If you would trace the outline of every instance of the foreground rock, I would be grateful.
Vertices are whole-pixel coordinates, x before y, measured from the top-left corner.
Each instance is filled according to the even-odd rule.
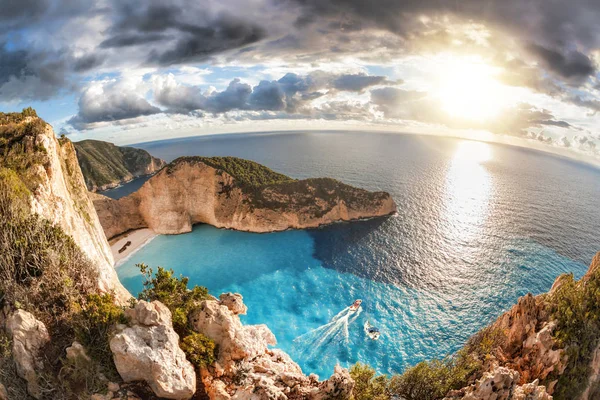
[[[223,158],[201,158],[191,157],[176,160],[145,183],[137,192],[116,201],[96,194],[92,198],[107,237],[111,238],[132,229],[147,228],[162,234],[177,234],[191,231],[193,223],[206,223],[216,227],[255,232],[268,232],[295,229],[312,228],[339,221],[347,221],[388,215],[396,212],[396,206],[390,195],[384,192],[371,192],[346,185],[332,179],[322,178],[297,181],[283,175],[278,174],[259,164],[231,157]],[[228,172],[216,166],[216,162],[236,166]]]
[[[43,347],[49,342],[50,338],[45,325],[28,312],[21,310],[17,310],[6,320],[6,330],[12,338],[13,343],[12,348],[13,359],[19,376],[26,380],[28,393],[35,398],[40,398],[41,394],[39,384],[37,371],[43,370],[43,366],[40,352]]]
[[[219,349],[219,357],[217,362],[201,371],[202,381],[211,400],[242,399],[346,399],[350,397],[354,384],[347,370],[337,366],[333,374],[327,381],[319,382],[317,375],[305,376],[298,365],[284,351],[268,348],[276,343],[276,339],[266,325],[243,326],[238,315],[247,310],[240,295],[224,294],[218,300],[209,300],[202,302],[200,306],[190,317],[194,330],[203,334],[214,340]]]
[[[538,380],[528,384],[518,385],[520,376],[518,372],[505,367],[498,367],[496,364],[491,371],[486,373],[473,385],[454,392],[443,400],[547,400],[552,400],[552,396],[547,393],[545,387],[540,385]]]
[[[193,396],[196,389],[196,377],[194,369],[179,346],[179,337],[172,328],[171,313],[162,303],[155,301],[151,303],[140,301],[134,308],[127,311],[130,321],[129,326],[120,325],[117,332],[110,342],[110,347],[114,357],[114,362],[121,377],[125,382],[146,381],[157,396],[169,399],[187,399]]]

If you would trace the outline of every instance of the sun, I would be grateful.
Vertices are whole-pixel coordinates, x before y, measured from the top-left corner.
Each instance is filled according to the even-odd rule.
[[[479,121],[489,120],[496,116],[502,108],[506,105],[507,99],[505,87],[497,81],[496,76],[500,71],[496,68],[478,60],[452,57],[442,65],[438,75],[439,83],[437,96],[441,102],[443,110],[451,117]]]

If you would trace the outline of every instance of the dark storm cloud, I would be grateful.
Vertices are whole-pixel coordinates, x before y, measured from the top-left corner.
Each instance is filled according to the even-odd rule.
[[[151,1],[146,5],[131,1],[117,2],[114,11],[115,21],[109,32],[110,36],[99,45],[103,48],[110,48],[148,44],[160,41],[170,40],[168,46],[150,47],[146,61],[152,64],[168,65],[207,60],[211,56],[229,50],[239,48],[258,41],[265,37],[265,30],[253,21],[244,19],[225,12],[212,15],[209,8],[202,7],[202,4],[191,1]]]
[[[573,51],[569,53],[565,54],[558,51],[549,49],[538,45],[533,44],[528,46],[532,53],[536,54],[548,69],[555,72],[561,76],[568,79],[574,78],[577,79],[586,78],[595,73],[595,66],[589,57],[577,51]]]
[[[128,33],[123,34],[118,34],[111,37],[107,39],[100,43],[99,48],[115,48],[132,46],[146,44],[161,41],[170,38],[166,35],[155,33],[146,34]]]
[[[24,50],[17,50],[13,51],[7,50],[6,45],[0,45],[0,99],[10,101],[21,99],[33,100],[37,99],[46,100],[57,94],[61,90],[69,85],[65,75],[69,67],[65,59],[57,58],[51,53],[37,53]]]

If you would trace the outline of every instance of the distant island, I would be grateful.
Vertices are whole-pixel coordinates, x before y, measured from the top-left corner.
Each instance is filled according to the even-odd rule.
[[[150,155],[147,151],[131,147],[121,147],[108,142],[93,140],[86,140],[73,143],[79,164],[83,173],[87,189],[93,192],[106,190],[120,185],[141,176],[153,174],[166,165],[165,161]]]
[[[172,162],[149,180],[136,192],[117,201],[100,195],[93,195],[94,204],[107,237],[111,238],[134,229],[149,228],[156,233],[173,234],[189,232],[195,223],[205,223],[217,227],[253,232],[270,232],[291,229],[313,228],[340,221],[348,221],[390,215],[396,211],[396,204],[387,192],[371,192],[351,186],[330,178],[319,178],[296,180],[272,170],[255,162],[233,157],[181,157]]]

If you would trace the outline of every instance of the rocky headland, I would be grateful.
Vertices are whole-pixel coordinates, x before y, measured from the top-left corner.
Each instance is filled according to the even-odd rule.
[[[165,161],[152,156],[145,150],[124,146],[117,146],[111,143],[97,140],[85,140],[73,143],[76,151],[78,161],[84,177],[87,188],[93,192],[106,190],[120,185],[139,177],[154,174],[166,165]]]
[[[159,234],[177,234],[191,231],[193,224],[203,223],[222,228],[253,232],[269,232],[296,229],[314,228],[340,221],[348,221],[390,215],[396,211],[396,206],[390,195],[384,192],[371,192],[350,186],[329,178],[294,180],[251,161],[230,157],[183,157],[174,161],[150,179],[136,192],[117,201],[97,194],[91,195],[106,236],[110,238],[133,229],[148,228]]]

